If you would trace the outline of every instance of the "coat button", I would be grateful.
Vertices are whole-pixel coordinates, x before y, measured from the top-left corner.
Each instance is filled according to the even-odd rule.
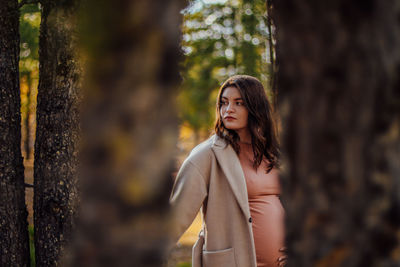
[[[251,224],[252,222],[252,218],[250,216],[249,221]]]

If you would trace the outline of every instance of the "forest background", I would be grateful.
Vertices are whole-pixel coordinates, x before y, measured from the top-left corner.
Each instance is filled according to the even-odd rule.
[[[191,148],[209,135],[214,118],[216,93],[221,83],[232,74],[244,73],[258,77],[264,85],[268,96],[282,120],[282,148],[287,169],[282,173],[283,199],[287,213],[288,266],[397,266],[400,261],[400,137],[399,71],[400,67],[400,5],[398,0],[357,2],[341,1],[259,1],[237,0],[169,1],[84,1],[81,39],[89,61],[89,90],[81,91],[79,61],[76,44],[76,19],[78,1],[22,1],[4,0],[0,12],[2,54],[0,126],[4,143],[1,151],[1,202],[0,240],[2,265],[52,266],[59,264],[61,255],[70,255],[64,262],[105,265],[111,262],[126,265],[135,262],[140,266],[159,266],[164,255],[168,196],[172,180],[171,176]],[[77,162],[75,147],[78,139],[76,108],[84,91],[91,101],[85,102],[84,159],[81,199],[77,200],[75,167]],[[29,212],[30,249],[25,246],[25,204],[20,201],[23,189]],[[182,250],[171,265],[187,266],[191,250]],[[70,244],[72,230],[75,226],[76,204],[82,200],[77,234],[79,238]],[[196,238],[194,229],[186,244],[190,244]],[[175,148],[178,153],[171,164],[171,153]],[[19,70],[12,61],[19,58]],[[36,213],[32,218],[32,198]],[[12,48],[17,39],[18,49]],[[18,161],[23,158],[24,168]],[[35,235],[32,225],[35,220]]]
[[[219,87],[223,81],[234,74],[245,73],[259,78],[267,89],[266,91],[271,101],[275,101],[272,87],[275,57],[274,47],[275,41],[272,34],[274,26],[268,15],[265,1],[254,1],[224,0],[222,1],[195,1],[182,11],[184,21],[182,27],[182,49],[185,57],[181,64],[181,73],[183,81],[178,97],[181,138],[190,143],[182,146],[190,147],[202,140],[211,133],[215,115],[215,100]],[[24,159],[33,159],[33,149],[35,129],[36,100],[39,75],[39,59],[38,50],[40,18],[39,4],[28,4],[21,8],[20,32],[21,36],[20,59],[22,131]]]
[[[276,104],[276,98],[272,89],[275,57],[273,30],[272,20],[268,15],[266,2],[261,0],[254,1],[238,0],[194,1],[182,11],[183,18],[182,33],[182,51],[185,56],[181,64],[181,73],[183,81],[177,99],[178,106],[180,137],[177,144],[179,151],[176,162],[177,169],[191,149],[211,134],[215,117],[215,100],[220,84],[230,76],[243,73],[257,77],[264,85],[268,96],[271,102]],[[39,32],[41,17],[40,3],[22,5],[20,12],[20,64],[21,112],[22,154],[24,159],[26,183],[33,184],[33,165],[36,124],[36,103],[39,75]],[[180,243],[184,245],[175,251],[170,264],[175,266],[179,261],[183,261],[183,267],[190,259],[190,248],[197,238],[197,234],[200,229],[201,221],[199,215],[185,235],[181,238]],[[28,219],[31,238],[31,249],[33,249],[33,190],[29,188],[25,191],[29,216]]]

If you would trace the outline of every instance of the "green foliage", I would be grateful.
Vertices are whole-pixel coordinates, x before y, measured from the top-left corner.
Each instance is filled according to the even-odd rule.
[[[37,84],[39,72],[39,32],[41,17],[41,13],[39,8],[39,4],[26,4],[20,8],[20,59],[19,64],[21,88],[21,109],[22,119],[29,119],[29,113],[35,113],[35,105],[37,90]],[[22,127],[27,127],[23,122]],[[23,138],[29,138],[28,136]]]
[[[198,132],[207,132],[212,126],[215,116],[215,98],[220,85],[230,76],[237,74],[248,74],[259,78],[264,84],[268,84],[268,74],[269,70],[267,52],[268,48],[267,43],[269,36],[266,24],[266,6],[264,0],[228,0],[224,1],[220,0],[209,4],[205,1],[193,1],[192,6],[184,11],[184,23],[182,28],[183,34],[182,47],[186,57],[182,65],[183,84],[181,92],[178,97],[180,116],[182,122]]]
[[[192,266],[190,262],[186,262],[182,263],[178,263],[176,267],[191,267]]]
[[[20,71],[21,75],[31,73],[38,70],[39,63],[38,58],[38,54],[39,44],[38,44],[40,21],[40,12],[38,4],[31,4],[29,5],[24,5],[20,10]]]

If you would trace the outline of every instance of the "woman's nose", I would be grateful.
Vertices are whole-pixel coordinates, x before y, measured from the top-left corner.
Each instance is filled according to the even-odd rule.
[[[226,112],[227,111],[229,113],[234,111],[233,106],[232,104],[228,104]]]

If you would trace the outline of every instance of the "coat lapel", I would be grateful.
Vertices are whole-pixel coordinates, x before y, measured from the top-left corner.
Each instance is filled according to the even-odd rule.
[[[238,157],[232,146],[226,144],[225,141],[216,135],[214,137],[214,142],[212,148],[221,167],[241,208],[246,218],[250,218],[250,214],[248,200],[247,189],[244,174]]]

